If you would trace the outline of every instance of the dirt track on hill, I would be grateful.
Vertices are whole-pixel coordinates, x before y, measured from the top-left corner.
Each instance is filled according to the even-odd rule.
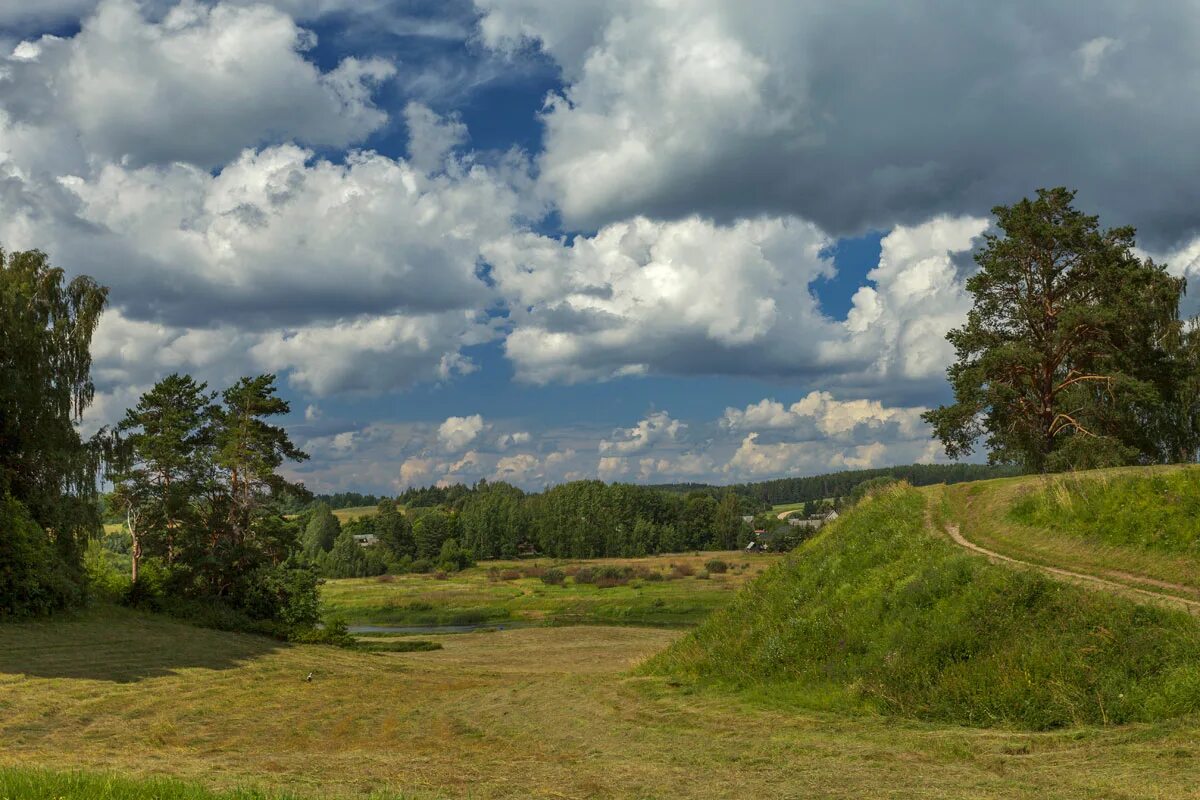
[[[1141,576],[1123,573],[1106,573],[1109,578],[1025,561],[990,550],[968,540],[961,533],[958,526],[947,523],[944,530],[955,544],[974,553],[985,556],[993,562],[1020,566],[1036,570],[1055,579],[1087,586],[1123,595],[1138,600],[1149,601],[1186,610],[1200,616],[1200,600],[1143,588],[1117,579],[1122,578],[1132,582],[1152,585],[1175,592],[1194,595],[1195,591],[1189,587]]]

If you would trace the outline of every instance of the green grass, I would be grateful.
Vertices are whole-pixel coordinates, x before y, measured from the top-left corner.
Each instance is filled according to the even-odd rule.
[[[967,554],[926,529],[923,494],[906,487],[866,501],[742,592],[732,603],[647,665],[650,672],[736,688],[782,707],[859,708],[941,722],[982,726],[999,725],[1044,730],[1067,726],[1159,720],[1200,711],[1200,623],[1185,613],[1157,608],[1050,580],[1032,571],[1008,569]]]
[[[1049,479],[1040,487],[1017,499],[1009,513],[1019,523],[1110,545],[1129,546],[1171,553],[1200,555],[1200,467],[1164,472],[1106,475],[1080,474]]]
[[[695,625],[729,601],[742,584],[780,558],[770,554],[708,553],[696,555],[672,555],[633,559],[612,559],[583,562],[487,562],[440,580],[428,575],[413,574],[379,579],[351,579],[328,581],[322,588],[322,599],[327,617],[341,619],[352,625],[476,625],[517,621],[526,624],[597,624],[681,627]],[[609,563],[638,566],[667,575],[673,564],[690,565],[695,575],[660,581],[634,579],[626,585],[602,588],[568,579],[563,586],[549,586],[535,576],[509,580],[492,580],[488,570],[544,568],[553,565],[570,569],[585,563],[593,565]],[[697,577],[711,558],[727,559],[733,566],[729,572],[706,579]]]
[[[715,800],[733,797],[873,798],[927,800],[1092,800],[1096,798],[1195,798],[1200,781],[1200,719],[1043,732],[961,727],[894,717],[781,708],[734,693],[705,691],[671,677],[631,675],[632,668],[679,638],[679,631],[630,627],[537,627],[441,638],[443,650],[407,653],[369,653],[308,645],[285,645],[251,636],[199,629],[128,609],[99,607],[67,617],[0,627],[0,769],[16,797],[118,800],[208,800],[255,797],[352,798],[402,796],[421,799],[584,798]]]
[[[168,779],[150,779],[134,780],[115,775],[52,771],[26,768],[0,768],[0,800],[289,800],[294,795],[268,794],[251,790],[233,790],[226,792],[213,792],[194,784]]]

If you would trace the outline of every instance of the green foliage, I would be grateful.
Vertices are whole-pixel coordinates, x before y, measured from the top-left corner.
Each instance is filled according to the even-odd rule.
[[[966,282],[974,302],[966,323],[946,336],[956,349],[956,362],[947,370],[956,401],[924,415],[952,458],[970,453],[980,437],[985,440],[991,462],[1019,464],[1031,472],[1162,461],[1196,450],[1196,441],[1186,442],[1163,419],[1174,420],[1173,400],[1179,395],[1182,328],[1177,312],[1186,281],[1167,274],[1164,267],[1134,255],[1134,228],[1099,229],[1098,219],[1073,208],[1074,192],[1061,188],[1038,191],[1038,198],[992,209],[1003,235],[987,234],[985,247],[975,257],[981,269]]]
[[[710,559],[705,564],[705,569],[712,574],[722,574],[727,572],[729,566],[726,561],[719,559]]]
[[[544,584],[554,586],[562,586],[565,582],[566,574],[562,569],[556,568],[549,568],[544,571],[540,577]]]
[[[1100,476],[1063,476],[1050,481],[1041,489],[1024,495],[1013,504],[1011,511],[1013,518],[1022,523],[1107,544],[1139,547],[1169,553],[1200,554],[1200,468],[1188,468],[1161,474],[1146,475]]]
[[[474,558],[471,551],[460,546],[455,539],[448,539],[443,544],[436,563],[436,568],[449,572],[460,571],[474,565]]]
[[[522,546],[528,544],[530,525],[522,491],[506,483],[489,483],[481,481],[462,502],[462,509],[459,517],[463,544],[481,558],[490,559],[515,557]]]
[[[746,588],[726,607],[648,664],[647,670],[743,690],[780,706],[866,707],[893,714],[978,726],[1010,725],[1034,729],[1154,720],[1200,711],[1200,624],[1190,616],[1057,582],[1032,572],[1005,568],[965,553],[924,529],[923,498],[907,487],[868,499]]]
[[[76,571],[69,566],[64,557],[22,504],[10,496],[0,497],[0,619],[49,613],[80,603],[83,597],[83,583]]]
[[[443,546],[450,539],[457,539],[460,535],[460,531],[457,516],[441,509],[433,509],[417,520],[413,527],[413,532],[418,556],[422,559],[436,560],[440,554]]]
[[[722,497],[716,509],[713,524],[713,536],[712,545],[713,549],[733,550],[745,544],[751,532],[744,521],[740,504],[736,495],[732,492],[726,492]]]
[[[318,502],[311,507],[303,538],[304,550],[311,556],[330,551],[339,535],[341,530],[341,525],[326,503]]]
[[[99,532],[96,479],[101,451],[98,439],[84,443],[74,425],[93,400],[90,342],[107,298],[107,290],[83,275],[67,282],[63,270],[51,266],[46,255],[37,251],[0,253],[0,493],[15,531],[13,541],[0,546],[0,613],[41,613],[83,600],[82,553],[89,538]],[[32,557],[39,560],[19,563],[11,560]],[[7,594],[29,588],[32,593]]]
[[[338,578],[366,577],[382,574],[387,571],[387,565],[377,547],[363,547],[353,538],[357,528],[348,524],[337,538],[331,550],[318,556],[317,563],[320,573],[325,577]]]
[[[272,374],[242,379],[217,397],[188,376],[169,375],[144,394],[119,425],[110,447],[111,504],[122,509],[131,540],[131,585],[125,599],[131,604],[179,611],[233,626],[226,618],[245,617],[258,627],[283,635],[316,622],[316,577],[309,569],[289,559],[300,547],[299,523],[284,518],[282,497],[304,493],[277,473],[284,460],[300,460],[307,457],[292,445],[285,431],[267,420],[290,409],[277,395]],[[322,544],[321,518],[311,531],[313,544]],[[143,576],[139,569],[144,557],[150,574]]]

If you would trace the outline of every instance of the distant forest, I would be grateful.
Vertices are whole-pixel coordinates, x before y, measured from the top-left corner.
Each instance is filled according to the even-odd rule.
[[[805,502],[847,496],[861,483],[883,477],[905,481],[916,487],[943,483],[947,484],[1012,476],[1022,473],[1018,467],[975,464],[914,464],[873,469],[845,471],[805,477],[783,478],[724,486],[696,483],[657,484],[651,487],[674,493],[687,494],[693,492],[719,493],[727,490],[765,505],[774,505]]]
[[[649,484],[645,488],[683,495],[695,493],[704,494],[717,498],[728,492],[751,501],[748,505],[759,511],[773,505],[805,502],[849,496],[859,484],[879,478],[889,478],[905,481],[915,486],[963,482],[1013,476],[1022,473],[1018,467],[975,464],[914,464],[862,470],[851,470],[804,477],[783,478],[724,486],[704,483]],[[470,487],[459,483],[447,486],[414,487],[405,490],[396,500],[410,507],[454,506],[471,492]],[[342,493],[334,495],[317,495],[315,499],[325,503],[332,509],[372,504],[382,498],[354,493]],[[364,502],[349,502],[339,505],[341,498],[361,498]]]

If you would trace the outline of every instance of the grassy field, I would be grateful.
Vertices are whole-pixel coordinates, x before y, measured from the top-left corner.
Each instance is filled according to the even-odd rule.
[[[808,797],[851,798],[994,798],[1197,797],[1200,784],[1200,726],[1190,721],[1109,728],[1085,727],[1041,734],[944,726],[872,715],[777,711],[732,695],[676,685],[669,678],[632,675],[630,669],[681,635],[673,630],[624,627],[547,627],[443,637],[444,650],[422,653],[364,653],[313,646],[285,646],[253,637],[202,630],[124,610],[102,608],[65,620],[0,627],[0,765],[0,786],[53,785],[57,791],[15,796],[120,800],[210,800],[201,789],[290,793],[301,797],[646,798]],[[125,779],[61,777],[79,769],[92,776],[120,772]],[[106,782],[115,788],[104,796],[90,790]],[[138,784],[167,777],[188,783]],[[26,772],[47,767],[60,771],[52,775]],[[175,793],[152,793],[158,784]]]
[[[328,583],[324,597],[349,621],[406,624],[461,620],[464,613],[534,625],[430,638],[442,648],[389,653],[390,642],[417,647],[409,637],[370,637],[375,652],[283,643],[252,636],[193,628],[164,618],[104,605],[49,621],[0,625],[0,800],[281,800],[295,798],[799,798],[1200,798],[1200,719],[1184,701],[1200,693],[1194,622],[1169,612],[988,564],[924,529],[926,507],[993,544],[1093,564],[1140,553],[1145,568],[1164,576],[1188,563],[1183,554],[1104,545],[1069,531],[1008,530],[1012,503],[1039,486],[1028,479],[905,492],[903,502],[845,516],[790,558],[717,554],[743,567],[704,580],[694,576],[601,589],[588,585],[546,586],[536,577],[492,581],[487,573],[531,564],[486,564],[442,581],[427,575]],[[686,561],[696,574],[711,554],[613,561],[665,570]],[[681,629],[715,611],[693,636]]]
[[[327,582],[321,592],[328,616],[339,618],[353,625],[465,625],[498,622],[553,624],[606,624],[672,626],[694,625],[728,601],[743,583],[779,560],[777,555],[718,552],[659,556],[636,559],[603,559],[587,561],[490,561],[440,580],[431,575],[418,574],[379,578],[335,580]],[[584,565],[618,565],[660,573],[666,579],[657,581],[635,578],[625,585],[601,588],[568,578],[563,586],[546,585],[535,573],[553,565],[569,574]],[[731,564],[729,571],[704,577],[706,563],[714,558]],[[503,574],[520,569],[531,575],[512,580],[500,579]],[[672,567],[679,567],[692,574],[671,578]]]
[[[374,516],[378,514],[378,510],[377,506],[373,505],[369,506],[351,507],[332,510],[333,515],[338,519],[340,523],[345,523],[358,518]]]
[[[991,550],[1032,563],[1067,568],[1190,598],[1200,598],[1200,551],[1161,546],[1166,536],[1176,541],[1199,536],[1197,517],[1187,512],[1188,505],[1164,497],[1159,488],[1176,486],[1185,498],[1200,493],[1200,469],[1170,466],[1091,471],[1074,476],[1028,476],[921,489],[955,521],[968,539]],[[1061,519],[1044,519],[1047,500],[1065,508]],[[1148,515],[1138,512],[1156,501],[1163,502]]]
[[[1160,720],[1200,712],[1200,622],[1185,612],[1162,609],[1055,581],[1034,571],[1004,568],[969,554],[928,528],[924,496],[906,487],[867,501],[797,550],[795,554],[649,665],[654,673],[741,689],[776,706],[872,710],[958,724],[1019,726],[1042,730],[1082,725]]]

